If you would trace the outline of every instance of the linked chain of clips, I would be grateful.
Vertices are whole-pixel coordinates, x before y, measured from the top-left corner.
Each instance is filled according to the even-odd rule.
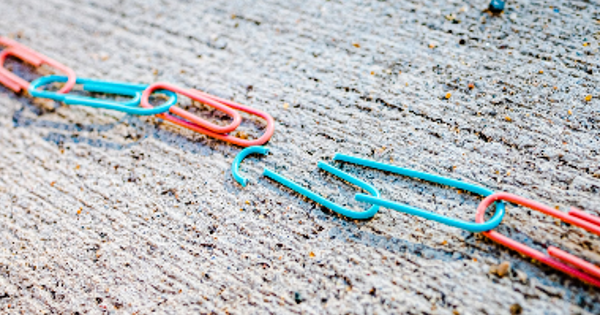
[[[477,233],[482,233],[487,237],[503,245],[553,268],[561,271],[597,287],[600,287],[600,268],[580,258],[574,256],[556,247],[550,246],[546,254],[513,240],[493,230],[501,224],[505,214],[505,201],[528,207],[584,229],[600,236],[600,217],[594,216],[574,208],[567,214],[523,197],[503,192],[495,192],[486,188],[457,180],[423,172],[338,153],[334,156],[333,161],[344,162],[426,181],[471,192],[485,197],[477,208],[476,218],[475,222],[464,221],[382,198],[378,190],[371,185],[348,174],[333,166],[321,161],[317,164],[320,168],[366,191],[371,195],[356,194],[355,199],[372,205],[365,211],[353,211],[328,200],[320,195],[265,167],[263,175],[316,202],[335,212],[351,219],[368,219],[373,217],[382,207],[417,216],[451,226]],[[266,148],[258,146],[244,149],[235,158],[232,165],[232,174],[235,180],[243,186],[247,185],[248,180],[239,173],[240,164],[244,158],[253,153],[257,153],[265,155],[270,151]],[[492,203],[496,204],[495,212],[489,220],[485,221],[484,216],[485,212]]]
[[[70,105],[79,105],[113,110],[136,115],[153,115],[185,128],[240,146],[245,147],[265,144],[273,135],[275,127],[274,119],[268,113],[208,94],[197,90],[181,88],[172,84],[159,82],[150,85],[115,82],[77,77],[72,69],[11,39],[0,36],[0,45],[6,48],[0,52],[0,83],[17,93],[26,90],[34,97],[50,99]],[[30,83],[4,68],[4,64],[9,55],[37,67],[44,64],[56,69],[67,75],[61,76],[52,75],[39,78]],[[232,118],[232,122],[226,126],[221,126],[205,120],[177,106],[177,93],[223,112]],[[256,139],[243,139],[229,135],[240,126],[242,118],[237,111],[241,111],[258,116],[266,120],[267,125],[263,135]],[[128,101],[120,102],[92,97],[76,95],[69,93],[77,84],[81,85],[82,90],[88,92],[118,95],[130,97]],[[149,99],[153,93],[162,94],[168,98],[164,103],[155,107],[151,105]],[[59,83],[65,83],[57,92],[42,89],[43,87]]]
[[[239,153],[233,161],[232,172],[233,178],[245,188],[249,181],[239,173],[239,167],[244,158],[253,153],[267,155],[270,149],[259,145],[267,143],[274,132],[274,119],[267,113],[193,89],[186,89],[167,83],[155,83],[151,85],[124,83],[82,78],[77,78],[73,70],[10,39],[0,36],[0,46],[6,47],[0,54],[0,82],[16,93],[26,90],[34,97],[51,99],[70,105],[80,105],[114,110],[137,115],[153,115],[194,131],[246,148]],[[423,180],[471,192],[484,197],[478,207],[475,222],[460,220],[382,198],[377,188],[344,172],[330,164],[319,162],[318,167],[364,190],[371,195],[356,194],[355,199],[372,205],[365,211],[355,211],[339,205],[269,169],[265,168],[263,174],[267,177],[328,208],[337,213],[351,219],[371,219],[383,207],[431,220],[475,233],[482,233],[487,237],[522,254],[600,288],[600,268],[551,245],[545,254],[504,236],[493,230],[501,224],[505,214],[505,201],[528,207],[584,229],[600,236],[600,218],[574,208],[567,214],[523,197],[503,192],[495,192],[486,188],[457,180],[343,154],[335,154],[333,161],[344,162]],[[233,119],[227,127],[213,124],[177,106],[177,94],[181,94],[225,113]],[[4,64],[9,55],[37,67],[45,64],[62,72],[67,76],[53,75],[42,77],[30,83],[4,68]],[[241,139],[230,135],[241,124],[241,116],[236,110],[259,116],[267,122],[266,130],[259,138],[252,140]],[[83,91],[127,96],[130,100],[122,102],[70,94],[76,84],[80,84]],[[148,100],[153,93],[165,95],[168,99],[159,106],[153,107]],[[496,205],[494,214],[488,221],[484,220],[485,212],[492,203]],[[57,92],[42,89],[43,87],[58,83],[65,83]]]

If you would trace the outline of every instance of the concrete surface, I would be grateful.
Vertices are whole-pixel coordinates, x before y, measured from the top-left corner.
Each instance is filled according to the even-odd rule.
[[[455,178],[522,195],[566,211],[572,205],[600,214],[600,95],[598,75],[599,2],[595,1],[510,1],[504,14],[494,18],[482,12],[488,0],[362,1],[287,0],[223,1],[131,1],[1,0],[0,32],[70,66],[82,77],[150,83],[160,80],[197,88],[270,112],[278,122],[268,158],[250,156],[241,168],[253,182],[244,189],[230,177],[229,165],[240,148],[168,125],[154,118],[126,116],[115,112],[37,101],[0,89],[0,313],[178,314],[205,313],[227,314],[297,313],[314,314],[595,314],[600,313],[599,290],[540,265],[475,234],[384,209],[372,220],[358,222],[341,218],[260,175],[262,167],[271,167],[335,200],[361,210],[367,206],[353,201],[356,189],[317,169],[318,160],[330,161],[335,152],[358,155]],[[352,165],[335,165],[377,186],[386,198],[472,221],[479,197]],[[596,263],[600,262],[599,238],[523,208],[512,206],[499,231],[541,250],[554,244]],[[263,126],[259,119],[244,120],[244,132],[255,136]],[[7,65],[28,78],[40,74],[11,60]],[[505,261],[512,267],[503,278],[489,271]],[[202,108],[199,112],[218,121],[227,119]]]

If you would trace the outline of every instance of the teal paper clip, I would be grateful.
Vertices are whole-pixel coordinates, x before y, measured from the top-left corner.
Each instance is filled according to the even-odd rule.
[[[50,75],[39,78],[33,81],[28,90],[31,95],[35,97],[51,99],[57,101],[70,105],[82,105],[97,108],[102,108],[124,112],[128,114],[141,115],[153,115],[167,112],[171,107],[177,103],[177,95],[169,91],[157,91],[157,93],[164,94],[170,98],[163,104],[152,108],[143,108],[139,106],[141,99],[142,93],[149,85],[106,81],[93,79],[77,78],[76,83],[81,84],[84,91],[99,93],[123,95],[132,97],[132,99],[124,102],[119,102],[91,97],[68,94],[60,94],[56,92],[48,91],[40,89],[41,86],[57,82],[67,82],[68,78],[65,76]]]
[[[496,212],[491,219],[484,223],[476,223],[457,219],[437,214],[421,209],[379,198],[379,196],[370,196],[362,194],[357,194],[355,198],[358,201],[366,202],[409,214],[418,216],[472,232],[482,232],[491,230],[497,227],[501,222],[505,214],[505,206],[503,202],[497,202]],[[404,168],[351,156],[337,153],[333,160],[338,161],[346,162],[410,177],[419,179],[471,192],[486,197],[493,194],[494,191],[475,185],[444,177]]]
[[[266,168],[265,167],[263,175],[272,179],[306,197],[340,214],[352,219],[367,219],[373,217],[378,211],[380,207],[378,205],[374,205],[366,211],[354,211],[336,204],[317,194],[280,175]],[[330,165],[319,161],[318,166],[322,169],[365,190],[370,193],[375,197],[379,197],[379,191],[375,188],[367,183],[360,180]]]

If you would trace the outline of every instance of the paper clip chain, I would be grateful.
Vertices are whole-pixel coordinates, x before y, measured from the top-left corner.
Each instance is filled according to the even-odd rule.
[[[197,90],[188,90],[166,83],[157,83],[150,85],[135,84],[88,79],[81,78],[77,79],[73,70],[11,39],[0,36],[0,46],[8,47],[0,53],[0,82],[17,93],[27,88],[32,96],[47,98],[73,105],[82,105],[121,111],[129,114],[144,115],[153,115],[194,131],[243,147],[247,147],[265,144],[273,135],[275,127],[274,119],[268,113],[207,94]],[[51,76],[39,78],[30,83],[10,72],[2,66],[9,55],[15,56],[26,62],[36,66],[47,64],[67,74],[66,78],[62,76]],[[233,118],[232,122],[226,126],[220,126],[209,122],[195,115],[175,106],[177,98],[175,93],[179,93],[224,112]],[[227,134],[238,128],[241,122],[241,115],[236,110],[243,111],[260,117],[266,120],[267,124],[264,134],[255,139],[244,139]],[[130,101],[119,102],[76,95],[59,95],[68,93],[77,83],[82,84],[84,91],[111,94],[118,94],[132,97]],[[159,107],[154,107],[149,103],[149,98],[155,91],[166,95],[170,98]],[[63,82],[67,83],[57,92],[45,91],[39,87],[54,82]],[[185,119],[181,119],[166,113],[168,111]]]
[[[495,231],[491,231],[482,233],[487,237],[520,253],[558,270],[562,271],[570,275],[595,286],[600,288],[600,268],[555,247],[549,246],[547,251],[548,255],[509,238]],[[518,204],[554,217],[566,222],[574,225],[600,236],[600,218],[587,214],[575,209],[567,214],[537,202],[515,195],[504,192],[500,192],[489,196],[482,201],[477,209],[476,222],[480,223],[484,223],[484,215],[488,206],[492,203],[499,200],[503,200]]]
[[[479,232],[491,230],[500,224],[505,214],[505,207],[503,202],[498,202],[494,216],[488,221],[484,223],[475,223],[461,220],[441,215],[421,209],[379,198],[379,196],[370,196],[362,194],[357,194],[355,198],[358,201],[366,202],[409,214],[418,216],[444,224],[473,232]],[[346,155],[337,153],[332,160],[346,162],[410,177],[417,178],[431,182],[468,191],[483,196],[488,196],[494,193],[494,192],[485,188],[453,179],[387,164],[361,158]]]

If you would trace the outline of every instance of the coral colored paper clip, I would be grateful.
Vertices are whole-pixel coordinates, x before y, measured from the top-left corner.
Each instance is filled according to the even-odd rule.
[[[528,256],[545,264],[595,286],[600,288],[600,268],[553,246],[549,246],[547,251],[548,255],[511,239],[495,231],[482,232],[487,237],[524,255]],[[523,197],[503,192],[499,192],[489,196],[483,200],[477,208],[476,223],[484,223],[484,215],[488,206],[494,202],[499,200],[503,200],[518,204],[554,217],[571,224],[577,226],[597,235],[600,235],[600,218],[583,212],[574,208],[567,214],[547,206]]]
[[[274,133],[275,125],[274,119],[268,113],[227,100],[196,90],[189,90],[188,92],[199,97],[223,104],[227,107],[258,116],[266,120],[267,126],[262,136],[256,139],[248,140],[239,138],[226,134],[213,131],[198,124],[184,120],[168,114],[159,115],[159,117],[178,125],[223,141],[244,147],[246,147],[262,145],[269,141],[273,134]],[[147,102],[147,97],[143,96],[141,106],[149,108],[151,107]],[[150,93],[156,87],[149,87],[146,92]],[[182,109],[173,107],[171,112],[178,114],[172,110],[174,109],[183,111]],[[166,84],[163,86],[172,86]]]
[[[32,50],[23,45],[17,43],[11,40],[4,38],[0,38],[0,44],[8,44],[9,48],[0,52],[0,82],[15,92],[19,92],[22,90],[27,90],[30,84],[29,82],[17,76],[13,73],[4,68],[4,64],[8,56],[16,57],[36,67],[38,67],[45,64],[59,70],[67,75],[68,79],[67,83],[57,92],[62,94],[67,93],[72,89],[76,82],[76,76],[74,71],[68,67],[50,58]]]
[[[152,108],[152,106],[149,102],[149,96],[156,90],[165,90],[170,91],[184,95],[192,99],[212,107],[225,113],[234,119],[228,126],[220,126],[209,122],[183,109],[176,106],[171,107],[169,111],[188,120],[193,124],[209,130],[216,133],[226,133],[234,130],[241,124],[241,116],[233,109],[211,98],[206,97],[195,92],[195,91],[182,88],[168,83],[159,82],[151,85],[143,91],[141,104],[140,105],[145,108]],[[159,117],[177,124],[181,120],[169,114],[160,114]]]

